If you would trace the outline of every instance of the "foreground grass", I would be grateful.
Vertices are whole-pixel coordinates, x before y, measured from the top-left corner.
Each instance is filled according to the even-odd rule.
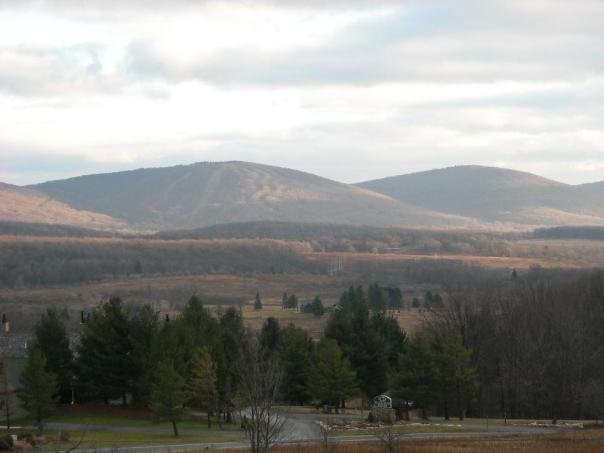
[[[393,428],[393,432],[403,435],[406,434],[429,433],[451,433],[474,432],[472,433],[487,431],[485,429],[467,426],[462,426],[451,424],[430,424],[418,424],[396,425]],[[380,432],[381,428],[369,428],[347,429],[337,430],[330,433],[332,435],[339,436],[362,435],[373,435]]]
[[[604,427],[594,428],[561,430],[549,435],[527,436],[513,436],[489,438],[465,438],[452,439],[407,441],[399,443],[396,451],[408,453],[481,453],[487,451],[502,453],[532,452],[537,453],[595,453],[604,451]],[[369,443],[330,445],[326,447],[321,445],[307,445],[283,446],[273,449],[273,453],[321,453],[329,451],[331,453],[383,453],[385,449],[385,444],[377,442]],[[230,450],[220,450],[226,453],[239,453],[247,450],[237,449]]]
[[[161,434],[138,432],[119,433],[104,431],[62,431],[45,431],[42,436],[44,440],[36,445],[37,449],[48,450],[67,449],[75,447],[92,449],[97,448],[140,446],[147,445],[163,445],[170,444],[174,445],[204,443],[216,443],[242,440],[243,436],[236,433],[227,436],[207,435],[181,435],[176,437],[171,434]],[[34,438],[38,437],[38,432],[20,429],[11,431],[11,434],[23,435],[31,434]],[[66,438],[70,440],[59,440]]]
[[[157,422],[149,411],[129,408],[101,406],[70,406],[61,408],[55,415],[48,419],[46,423],[61,423],[87,425],[100,425],[107,426],[173,430],[170,422]],[[212,427],[208,428],[206,416],[189,416],[178,423],[179,430],[211,431],[239,431],[240,427],[237,423],[228,424],[223,422],[220,427],[216,417],[212,417]],[[23,419],[17,421],[16,425],[34,425],[32,420]]]

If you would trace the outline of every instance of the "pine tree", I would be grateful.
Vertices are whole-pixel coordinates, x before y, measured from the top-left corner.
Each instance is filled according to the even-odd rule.
[[[277,319],[273,317],[268,317],[264,323],[260,333],[260,344],[263,352],[271,353],[276,352],[280,348],[281,338],[281,329],[279,323]]]
[[[49,308],[42,316],[40,321],[36,326],[33,344],[33,348],[38,350],[46,357],[47,363],[47,370],[54,374],[57,378],[57,382],[59,386],[59,393],[61,401],[65,403],[70,402],[72,397],[73,361],[73,355],[69,345],[69,342],[64,324],[58,312],[53,308]]]
[[[158,420],[163,420],[171,422],[173,427],[174,436],[178,437],[178,431],[177,422],[181,420],[186,412],[184,405],[187,398],[187,393],[185,390],[185,382],[182,376],[178,373],[174,367],[174,363],[169,359],[159,363],[155,374],[155,378],[151,388],[151,399],[150,408],[155,414]]]
[[[281,330],[281,347],[279,357],[283,375],[281,385],[281,396],[283,400],[292,403],[303,404],[311,400],[312,396],[312,389],[311,385],[312,377],[312,366],[314,362],[314,345],[312,340],[307,331],[291,324]]]
[[[102,397],[107,403],[110,398],[121,396],[124,406],[126,403],[126,394],[131,390],[136,378],[133,374],[135,368],[133,362],[132,345],[130,339],[130,319],[119,298],[113,298],[94,311],[84,326],[84,330],[80,342],[77,365],[79,381],[84,391]]]
[[[20,389],[16,392],[19,398],[25,411],[35,420],[39,430],[43,431],[43,421],[51,415],[52,415],[55,409],[55,396],[59,389],[57,382],[56,376],[46,370],[47,362],[43,354],[38,349],[34,349],[30,352],[25,366],[20,377]]]
[[[318,398],[334,406],[339,407],[340,403],[358,393],[358,387],[356,379],[356,374],[348,361],[343,356],[343,354],[336,341],[331,339],[323,338],[320,342],[317,348],[317,358],[314,373],[314,378],[315,392]]]
[[[311,305],[311,311],[314,315],[319,317],[324,315],[325,310],[321,300],[318,295],[316,296],[313,301]]]
[[[255,310],[259,310],[263,307],[258,290],[255,297],[254,308]]]
[[[215,400],[216,394],[216,367],[207,348],[198,348],[195,352],[192,361],[188,380],[186,384],[186,388],[189,400],[196,404],[207,407],[207,415],[208,427],[211,427],[211,409]]]

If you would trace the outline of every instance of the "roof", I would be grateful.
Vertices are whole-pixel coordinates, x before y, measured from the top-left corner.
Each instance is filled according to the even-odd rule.
[[[0,336],[0,358],[23,358],[27,356],[27,347],[31,340],[31,335],[25,334],[3,333]]]

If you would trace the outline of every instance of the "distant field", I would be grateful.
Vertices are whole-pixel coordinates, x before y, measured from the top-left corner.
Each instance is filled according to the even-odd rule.
[[[445,261],[457,261],[476,266],[481,266],[497,268],[506,268],[527,269],[534,266],[549,268],[568,267],[568,268],[581,267],[579,262],[575,262],[568,260],[549,259],[541,258],[508,257],[441,254],[426,255],[399,253],[309,253],[305,255],[318,260],[328,261],[332,261],[339,257],[346,261],[366,261],[370,262],[375,261],[415,261],[422,260]]]

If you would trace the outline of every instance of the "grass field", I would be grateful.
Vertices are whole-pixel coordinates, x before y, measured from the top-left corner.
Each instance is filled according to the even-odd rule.
[[[507,436],[488,438],[462,438],[435,440],[416,440],[400,442],[396,446],[396,451],[407,453],[480,453],[487,452],[510,453],[524,452],[539,453],[595,453],[604,451],[604,427],[559,431],[552,434],[531,436]],[[386,450],[385,445],[377,441],[373,443],[353,443],[333,445],[310,445],[280,446],[271,451],[275,453],[382,453]],[[226,453],[239,453],[247,450],[220,450]]]
[[[172,425],[167,422],[157,422],[150,411],[141,409],[106,406],[81,405],[63,407],[54,415],[48,419],[46,423],[60,423],[112,426],[130,428],[161,429],[172,430]],[[178,423],[178,428],[182,430],[221,431],[240,431],[240,426],[235,423],[230,424],[222,423],[220,428],[214,416],[212,420],[212,427],[208,428],[206,416],[190,415]],[[30,425],[34,423],[30,420],[23,419],[14,422],[19,425]]]
[[[175,438],[172,434],[159,434],[142,432],[120,433],[104,431],[46,431],[43,435],[44,440],[36,447],[43,451],[58,451],[74,447],[91,449],[102,448],[113,448],[149,445],[172,444],[213,443],[233,441],[241,441],[244,435],[236,433],[228,436],[208,435],[194,435],[182,434]],[[28,433],[37,436],[36,432],[27,430],[17,430],[10,433],[21,435]],[[61,437],[66,435],[69,440],[61,440]]]

